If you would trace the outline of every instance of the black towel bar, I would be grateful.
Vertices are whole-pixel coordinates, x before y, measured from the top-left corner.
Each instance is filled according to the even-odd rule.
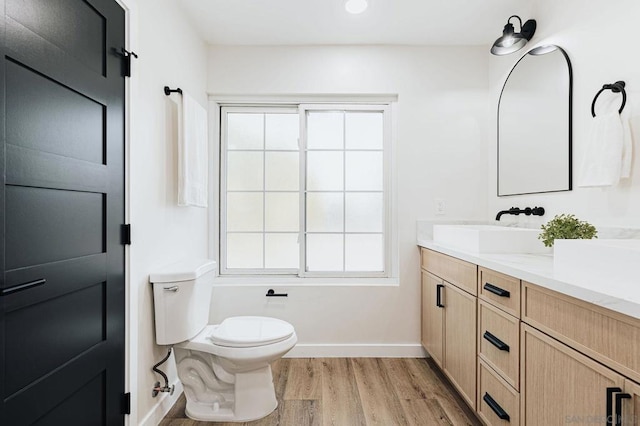
[[[618,112],[622,113],[626,103],[626,98],[627,98],[625,89],[625,85],[626,85],[624,81],[618,81],[612,84],[606,84],[598,91],[593,100],[591,107],[591,112],[593,117],[596,117],[595,111],[595,107],[596,101],[598,97],[602,92],[606,90],[610,90],[615,93],[622,93],[622,103],[620,107]]]
[[[165,95],[169,96],[172,93],[178,93],[182,94],[183,92],[181,88],[172,89],[168,86],[164,86],[164,91]]]

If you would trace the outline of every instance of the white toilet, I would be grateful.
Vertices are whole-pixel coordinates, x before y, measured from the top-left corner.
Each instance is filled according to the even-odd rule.
[[[186,397],[186,415],[192,419],[206,421],[244,422],[259,419],[271,413],[277,405],[270,364],[292,349],[298,340],[292,325],[279,319],[255,316],[243,316],[227,318],[218,325],[208,325],[213,278],[217,262],[206,259],[191,259],[173,264],[150,275],[153,286],[155,311],[156,341],[158,345],[173,345],[179,378],[182,383]]]

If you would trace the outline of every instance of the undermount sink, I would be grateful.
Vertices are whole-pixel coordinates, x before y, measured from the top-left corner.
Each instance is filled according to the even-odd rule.
[[[556,279],[626,299],[632,296],[640,301],[640,277],[637,266],[640,262],[640,239],[593,239],[591,240],[554,240],[554,275]]]
[[[519,228],[490,225],[433,225],[433,239],[436,244],[478,253],[523,254],[535,254],[550,253],[550,249],[546,248],[538,238],[541,230],[528,228]]]

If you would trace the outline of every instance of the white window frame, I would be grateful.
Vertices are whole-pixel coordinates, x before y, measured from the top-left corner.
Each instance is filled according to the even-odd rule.
[[[346,104],[329,104],[321,105],[308,103],[299,105],[300,117],[300,201],[300,229],[301,234],[300,241],[300,265],[299,276],[303,278],[307,277],[358,278],[388,278],[391,267],[391,245],[389,241],[391,229],[391,209],[390,205],[391,175],[390,159],[391,145],[391,117],[389,105],[381,104],[377,105],[371,104],[350,105]],[[306,217],[306,196],[308,192],[306,182],[307,126],[306,120],[308,112],[316,112],[318,111],[329,112],[333,111],[340,112],[383,112],[383,118],[383,223],[383,235],[384,261],[383,272],[319,271],[306,271],[306,238],[307,234]],[[346,256],[345,245],[345,238],[343,238],[343,263]],[[344,212],[347,203],[343,203],[343,226],[346,219]],[[352,151],[345,148],[341,151],[345,153]],[[343,230],[342,235],[346,236],[350,233]],[[345,194],[349,192],[345,189],[341,192]],[[342,167],[347,167],[345,161]],[[346,179],[346,173],[342,174]]]
[[[396,153],[395,141],[397,130],[397,106],[398,96],[394,94],[365,95],[361,94],[345,95],[288,95],[272,96],[218,95],[212,94],[208,97],[210,102],[209,117],[211,124],[212,157],[215,167],[210,168],[213,191],[210,191],[210,226],[212,237],[209,244],[209,249],[212,258],[220,260],[216,281],[220,285],[254,285],[258,282],[265,284],[307,285],[319,284],[333,286],[397,286],[399,282],[399,257],[397,211],[397,169],[395,161]],[[222,171],[222,166],[226,159],[226,152],[222,137],[225,120],[222,114],[222,108],[240,107],[243,112],[249,107],[254,107],[263,112],[265,107],[299,108],[304,106],[312,110],[326,109],[384,110],[384,206],[385,222],[384,226],[385,272],[368,274],[343,272],[338,274],[307,272],[301,267],[297,274],[272,272],[260,269],[250,273],[237,273],[235,268],[230,272],[224,267],[223,241],[226,245],[223,210],[224,196],[222,182],[226,177],[226,169]],[[301,140],[307,134],[301,128]],[[300,155],[305,157],[305,150],[300,148]],[[301,239],[301,250],[306,246]],[[304,120],[305,114],[300,114],[300,119]],[[304,185],[299,188],[304,193]],[[305,168],[299,167],[302,174]]]
[[[226,189],[228,164],[227,163],[227,143],[222,135],[226,134],[226,128],[227,120],[224,118],[227,112],[255,113],[268,114],[267,109],[271,110],[271,114],[277,111],[299,114],[298,105],[281,105],[275,106],[271,105],[253,106],[222,106],[220,113],[221,117],[220,156],[220,223],[219,270],[221,275],[237,276],[242,275],[246,276],[275,275],[298,275],[298,269],[252,269],[248,268],[238,269],[227,269],[226,250],[222,249],[227,246],[226,218],[226,214],[221,214],[227,210],[226,194],[228,193]],[[263,229],[261,233],[263,234],[263,264],[265,259],[265,239],[264,218],[266,196],[263,196]],[[264,166],[264,161],[266,161],[266,154],[263,158],[263,185],[264,185],[266,169]],[[262,150],[246,150],[248,151],[265,153],[270,151],[263,148]],[[276,152],[293,152],[284,150],[273,151]],[[267,190],[263,188],[262,193],[266,195]],[[298,152],[300,152],[300,143],[298,143]],[[240,192],[254,192],[252,191],[237,191]],[[298,238],[300,241],[300,232]]]

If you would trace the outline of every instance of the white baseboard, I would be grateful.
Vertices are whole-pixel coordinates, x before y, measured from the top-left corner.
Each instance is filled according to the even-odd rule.
[[[148,414],[139,422],[139,426],[157,426],[162,420],[181,396],[183,389],[181,382],[177,379],[173,384],[175,387],[173,395],[168,393],[164,393],[159,397],[159,401],[155,404]]]
[[[283,357],[288,358],[306,358],[329,357],[369,357],[392,358],[422,358],[426,357],[426,353],[420,344],[298,344]]]

